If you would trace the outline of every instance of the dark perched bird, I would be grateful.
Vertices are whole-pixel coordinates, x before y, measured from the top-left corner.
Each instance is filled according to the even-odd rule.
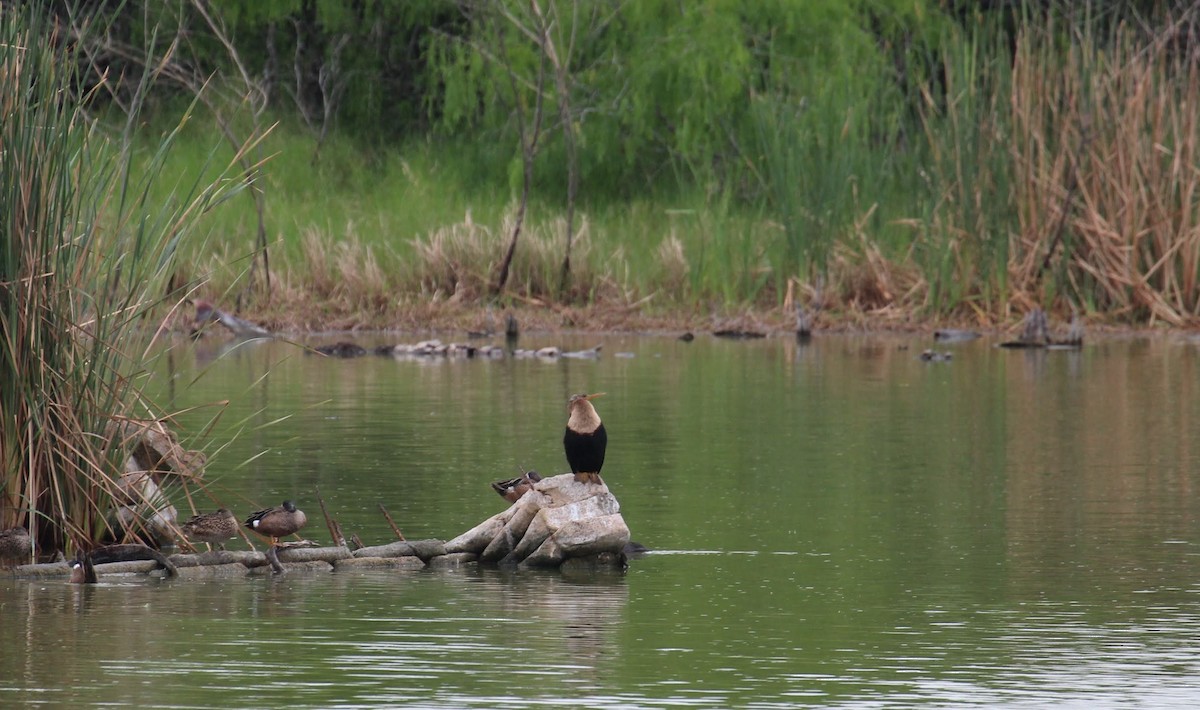
[[[221,508],[214,512],[201,514],[192,517],[180,527],[189,540],[195,542],[216,543],[224,550],[224,541],[238,536],[238,522],[232,512],[225,508]]]
[[[0,565],[29,563],[32,552],[32,542],[29,532],[23,527],[15,527],[0,531]]]
[[[303,511],[299,510],[292,501],[287,500],[280,506],[255,512],[244,521],[245,526],[262,535],[271,537],[272,545],[278,544],[278,537],[290,535],[295,533],[306,525],[307,519]]]
[[[607,442],[607,434],[603,424],[591,401],[605,393],[575,394],[570,397],[568,406],[569,416],[564,437],[564,447],[567,459],[576,481],[603,484],[600,474],[604,461]]]
[[[535,471],[529,471],[515,478],[502,481],[498,481],[491,484],[492,488],[502,497],[509,502],[515,502],[533,487],[534,483],[540,481],[542,477]]]

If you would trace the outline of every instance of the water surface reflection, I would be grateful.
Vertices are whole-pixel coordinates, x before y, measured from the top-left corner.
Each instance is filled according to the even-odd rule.
[[[384,502],[409,537],[450,537],[505,506],[487,485],[524,467],[559,473],[566,397],[576,391],[607,391],[600,407],[612,440],[605,473],[638,540],[656,550],[619,577],[476,570],[326,574],[197,583],[109,580],[88,590],[54,582],[0,582],[0,705],[128,703],[174,707],[251,706],[591,707],[1069,706],[1191,706],[1200,692],[1194,639],[1200,636],[1198,481],[1197,352],[1165,340],[1109,340],[1069,353],[1001,351],[984,340],[958,346],[950,363],[920,363],[916,338],[829,336],[803,346],[785,339],[738,343],[627,337],[604,339],[605,353],[628,350],[637,356],[594,361],[402,362],[381,358],[341,361],[310,357],[283,343],[263,343],[221,354],[182,344],[159,369],[161,389],[177,409],[228,399],[211,440],[230,442],[207,472],[220,499],[239,512],[290,497],[317,511],[312,494],[318,487],[345,529],[371,543],[391,537],[376,505]],[[180,416],[185,432],[203,432],[215,408]],[[583,336],[556,344],[582,349],[597,339]],[[309,536],[327,541],[317,522]]]

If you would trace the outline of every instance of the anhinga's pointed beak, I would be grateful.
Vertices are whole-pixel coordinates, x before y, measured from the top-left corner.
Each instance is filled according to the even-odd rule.
[[[598,393],[588,394],[583,398],[589,401],[591,400],[605,395],[607,393],[601,392]]]

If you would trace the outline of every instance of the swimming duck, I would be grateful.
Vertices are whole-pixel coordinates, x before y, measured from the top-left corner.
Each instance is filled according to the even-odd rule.
[[[192,517],[180,527],[189,540],[196,542],[215,543],[223,550],[225,541],[238,536],[238,522],[232,512],[225,508],[221,508],[214,512],[201,514]]]
[[[303,511],[299,510],[291,500],[285,500],[281,506],[255,512],[244,521],[245,526],[262,535],[271,537],[272,545],[278,544],[278,537],[290,535],[295,533],[306,525],[307,519]]]
[[[99,580],[91,561],[87,555],[82,554],[70,563],[72,571],[69,582],[73,584],[96,584]]]
[[[502,481],[498,481],[491,484],[492,488],[502,497],[509,502],[516,502],[527,492],[532,489],[534,483],[539,481],[543,478],[535,471],[529,471],[515,478]]]
[[[12,563],[19,564],[28,562],[32,553],[32,541],[28,531],[23,527],[16,527],[0,531],[0,563],[8,564]]]

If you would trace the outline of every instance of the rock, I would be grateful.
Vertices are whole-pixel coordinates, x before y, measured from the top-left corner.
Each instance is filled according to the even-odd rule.
[[[558,566],[570,559],[602,556],[611,553],[612,560],[624,560],[622,552],[631,534],[620,513],[619,503],[605,485],[576,482],[572,474],[563,474],[537,481],[532,489],[506,510],[488,519],[445,544],[444,551],[451,554],[476,553],[481,562],[496,564],[521,564],[529,566]]]

